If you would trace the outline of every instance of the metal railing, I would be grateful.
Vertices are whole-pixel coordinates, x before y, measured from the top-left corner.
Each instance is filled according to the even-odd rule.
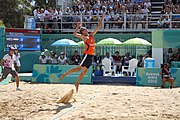
[[[100,30],[100,32],[127,32],[146,31],[150,31],[156,29],[179,29],[180,27],[180,14],[168,14],[169,18],[169,21],[165,22],[158,23],[159,16],[164,16],[164,18],[168,15],[160,14],[153,15],[149,14],[127,14],[125,13],[120,15],[115,15],[109,16],[105,15],[102,26]],[[92,31],[96,28],[101,16],[95,16],[97,15],[92,16],[82,15],[62,15],[62,16],[47,20],[41,21],[39,21],[41,20],[36,18],[36,20],[31,16],[26,16],[26,18],[24,24],[24,28],[29,29],[28,27],[30,27],[34,29],[38,29],[42,28],[45,33],[53,32],[55,33],[64,32],[73,32],[76,27],[77,22],[80,21],[82,22],[83,26],[87,27],[90,30],[88,31]]]

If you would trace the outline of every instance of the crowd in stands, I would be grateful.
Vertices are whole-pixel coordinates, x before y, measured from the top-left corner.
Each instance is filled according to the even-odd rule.
[[[173,51],[173,49],[172,48],[169,48],[167,52],[166,55],[164,54],[164,58],[167,58],[167,63],[171,64],[172,61],[180,61],[180,48],[177,49],[178,49]],[[166,56],[166,57],[165,57]],[[165,60],[164,60],[165,61]]]
[[[151,24],[150,22],[146,22],[147,20],[151,20],[151,4],[150,0],[137,1],[135,0],[101,0],[73,0],[73,5],[72,7],[68,7],[63,11],[59,8],[52,8],[47,6],[44,8],[40,8],[38,7],[33,11],[34,17],[37,23],[37,28],[43,28],[48,30],[50,30],[46,32],[52,32],[52,29],[56,29],[67,28],[73,29],[77,26],[75,22],[82,20],[84,22],[82,23],[89,22],[84,25],[88,28],[92,28],[92,25],[96,25],[99,20],[102,13],[103,11],[105,14],[104,23],[104,28],[108,29],[109,28],[121,28],[125,27],[124,23],[124,19],[126,19],[126,27],[128,28],[132,28],[136,29],[138,26],[138,24],[142,24],[142,28],[145,28],[145,24]],[[167,0],[163,6],[161,14],[162,14],[157,22],[157,27],[160,28],[168,28],[172,27],[175,28],[180,27],[180,24],[177,22],[172,23],[172,26],[170,26],[170,22],[173,20],[174,21],[178,21],[180,20],[180,16],[176,15],[170,16],[171,13],[176,14],[180,14],[180,6],[179,2],[172,2],[171,0]],[[61,22],[65,22],[62,25]]]
[[[117,26],[118,28],[122,28],[124,19],[126,18],[127,23],[126,27],[130,27],[130,21],[138,21],[133,24],[133,28],[137,28],[137,24],[140,22],[141,23],[147,19],[146,14],[150,13],[151,11],[151,2],[148,0],[143,1],[145,2],[139,1],[139,2],[127,0],[125,2],[120,0],[74,0],[72,8],[68,7],[66,9],[64,13],[60,8],[50,8],[52,7],[41,8],[37,7],[33,12],[36,22],[38,22],[37,27],[41,27],[46,29],[50,29],[54,28],[59,29],[61,28],[61,24],[56,22],[62,22],[60,21],[67,22],[76,22],[81,20],[80,15],[83,15],[82,20],[84,22],[93,22],[90,24],[86,24],[86,27],[92,28],[91,27],[94,21],[95,22],[97,23],[103,11],[105,13],[105,17],[104,22],[106,23],[105,27],[112,28],[113,26]],[[75,28],[76,24],[63,23],[62,27],[65,28]],[[111,20],[111,24],[107,23]],[[62,18],[62,15],[69,15],[67,16],[63,16]],[[126,16],[124,16],[124,13],[126,13]],[[47,23],[50,22],[52,23]]]
[[[180,15],[176,15],[179,14],[180,14],[180,5],[178,1],[171,2],[173,1],[169,0],[163,5],[163,7],[161,13],[162,14],[159,19],[157,23],[158,24],[158,28],[170,28],[170,27],[174,28],[178,28],[180,27],[180,23],[178,22],[177,21],[180,21]],[[175,21],[175,22],[172,23],[172,25],[173,26],[169,26],[171,25],[170,22],[173,22],[171,21]],[[169,16],[172,14],[174,14],[173,16]]]

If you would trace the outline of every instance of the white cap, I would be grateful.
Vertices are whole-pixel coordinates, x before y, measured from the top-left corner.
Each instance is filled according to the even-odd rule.
[[[60,52],[60,54],[64,54],[64,52]]]
[[[44,51],[43,53],[42,51],[41,55],[45,55]]]

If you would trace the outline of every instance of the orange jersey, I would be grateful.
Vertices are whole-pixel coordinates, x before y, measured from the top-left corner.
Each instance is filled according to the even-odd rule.
[[[90,38],[85,41],[87,42],[84,42],[85,48],[87,49],[84,50],[84,54],[93,55],[94,55],[95,51],[95,42],[93,37],[91,36],[88,37]]]

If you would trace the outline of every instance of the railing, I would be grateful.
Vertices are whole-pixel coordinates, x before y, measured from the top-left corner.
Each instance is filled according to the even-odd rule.
[[[158,23],[159,16],[163,16],[165,17],[168,15],[159,14],[160,15],[142,14],[129,14],[123,13],[125,14],[110,16],[112,18],[109,18],[105,15],[102,26],[100,30],[100,32],[127,32],[150,31],[156,29],[179,29],[180,27],[180,14],[168,14],[170,20],[167,22]],[[96,28],[101,16],[96,16],[78,15],[63,15],[63,16],[49,20],[46,19],[46,20],[42,22],[36,18],[36,22],[33,17],[26,16],[26,18],[24,24],[25,28],[29,29],[27,28],[30,26],[33,28],[38,29],[42,28],[45,33],[54,32],[52,33],[67,32],[73,32],[76,27],[77,22],[80,21],[82,22],[83,26],[87,27],[90,30],[88,31],[92,31]]]

